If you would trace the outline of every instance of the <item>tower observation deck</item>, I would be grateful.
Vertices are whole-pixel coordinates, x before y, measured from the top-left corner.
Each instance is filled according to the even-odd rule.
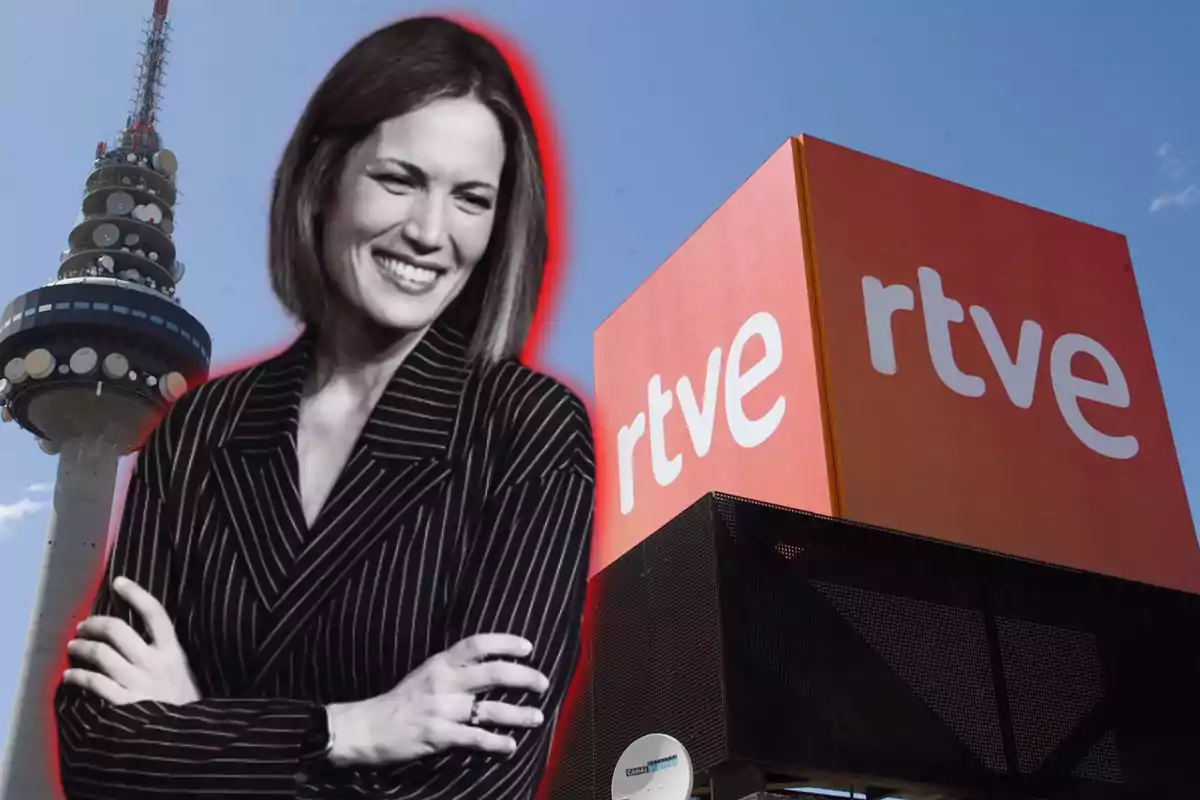
[[[0,314],[0,418],[35,434],[43,451],[59,457],[51,521],[4,762],[0,800],[36,800],[59,797],[52,702],[73,615],[85,607],[102,568],[119,457],[132,451],[168,405],[192,385],[208,377],[211,341],[203,325],[183,308],[176,290],[185,273],[174,244],[177,160],[162,144],[155,126],[170,31],[166,18],[169,0],[156,0],[145,33],[136,90],[126,125],[112,147],[101,141],[83,191],[82,212],[68,236],[55,279],[12,300]]]

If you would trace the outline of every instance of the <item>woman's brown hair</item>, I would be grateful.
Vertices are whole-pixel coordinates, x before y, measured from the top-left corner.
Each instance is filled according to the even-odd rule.
[[[542,282],[548,242],[543,168],[529,111],[509,64],[489,40],[448,19],[416,16],[382,28],[356,43],[332,68],[309,101],[284,152],[275,177],[269,224],[269,268],[273,290],[289,313],[310,326],[321,324],[333,286],[324,267],[321,242],[325,212],[336,199],[336,189],[349,154],[384,121],[404,115],[438,98],[474,97],[491,110],[501,125],[507,150],[497,205],[495,225],[487,251],[454,310],[471,315],[474,328],[471,354],[493,361],[517,355],[528,336]]]

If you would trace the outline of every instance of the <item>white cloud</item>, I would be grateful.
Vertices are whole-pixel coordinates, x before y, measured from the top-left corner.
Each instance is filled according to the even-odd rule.
[[[51,491],[55,484],[48,482],[37,482],[28,486],[25,491],[28,493],[38,493]]]
[[[49,504],[45,502],[37,501],[26,498],[22,498],[12,503],[0,504],[0,532],[4,531],[11,524],[39,512]]]
[[[1200,203],[1200,186],[1192,184],[1179,191],[1168,191],[1161,194],[1152,201],[1149,210],[1153,213],[1174,207],[1182,208],[1191,206]]]
[[[1190,165],[1184,158],[1176,154],[1174,147],[1169,142],[1164,142],[1156,151],[1159,161],[1161,173],[1172,181],[1181,180],[1189,171]]]

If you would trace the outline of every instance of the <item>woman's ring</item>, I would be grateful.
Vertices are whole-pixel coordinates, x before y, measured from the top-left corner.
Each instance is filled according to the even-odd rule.
[[[481,723],[480,711],[481,701],[478,697],[474,697],[471,707],[468,724],[472,726],[477,726]]]

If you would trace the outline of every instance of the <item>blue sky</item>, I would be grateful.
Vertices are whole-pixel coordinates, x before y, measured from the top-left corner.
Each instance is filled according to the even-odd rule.
[[[591,330],[788,136],[805,132],[918,169],[1124,233],[1128,239],[1193,510],[1200,509],[1200,314],[1200,4],[1181,0],[1139,5],[1110,0],[998,3],[731,0],[682,3],[652,0],[565,3],[554,0],[478,0],[453,7],[481,13],[521,43],[541,77],[559,132],[569,200],[569,277],[548,346],[549,367],[591,391]],[[353,41],[382,22],[439,7],[370,0],[291,2],[176,1],[170,12],[175,31],[159,129],[181,161],[177,243],[188,272],[179,292],[186,306],[210,327],[218,364],[283,341],[291,328],[270,297],[264,270],[265,220],[270,174],[301,107],[327,68]],[[106,3],[58,0],[50,4],[19,3],[0,29],[0,217],[6,221],[3,302],[51,277],[78,206],[97,139],[112,139],[127,112],[147,0]],[[0,737],[7,726],[42,550],[54,461],[13,425],[0,426],[0,642]]]

